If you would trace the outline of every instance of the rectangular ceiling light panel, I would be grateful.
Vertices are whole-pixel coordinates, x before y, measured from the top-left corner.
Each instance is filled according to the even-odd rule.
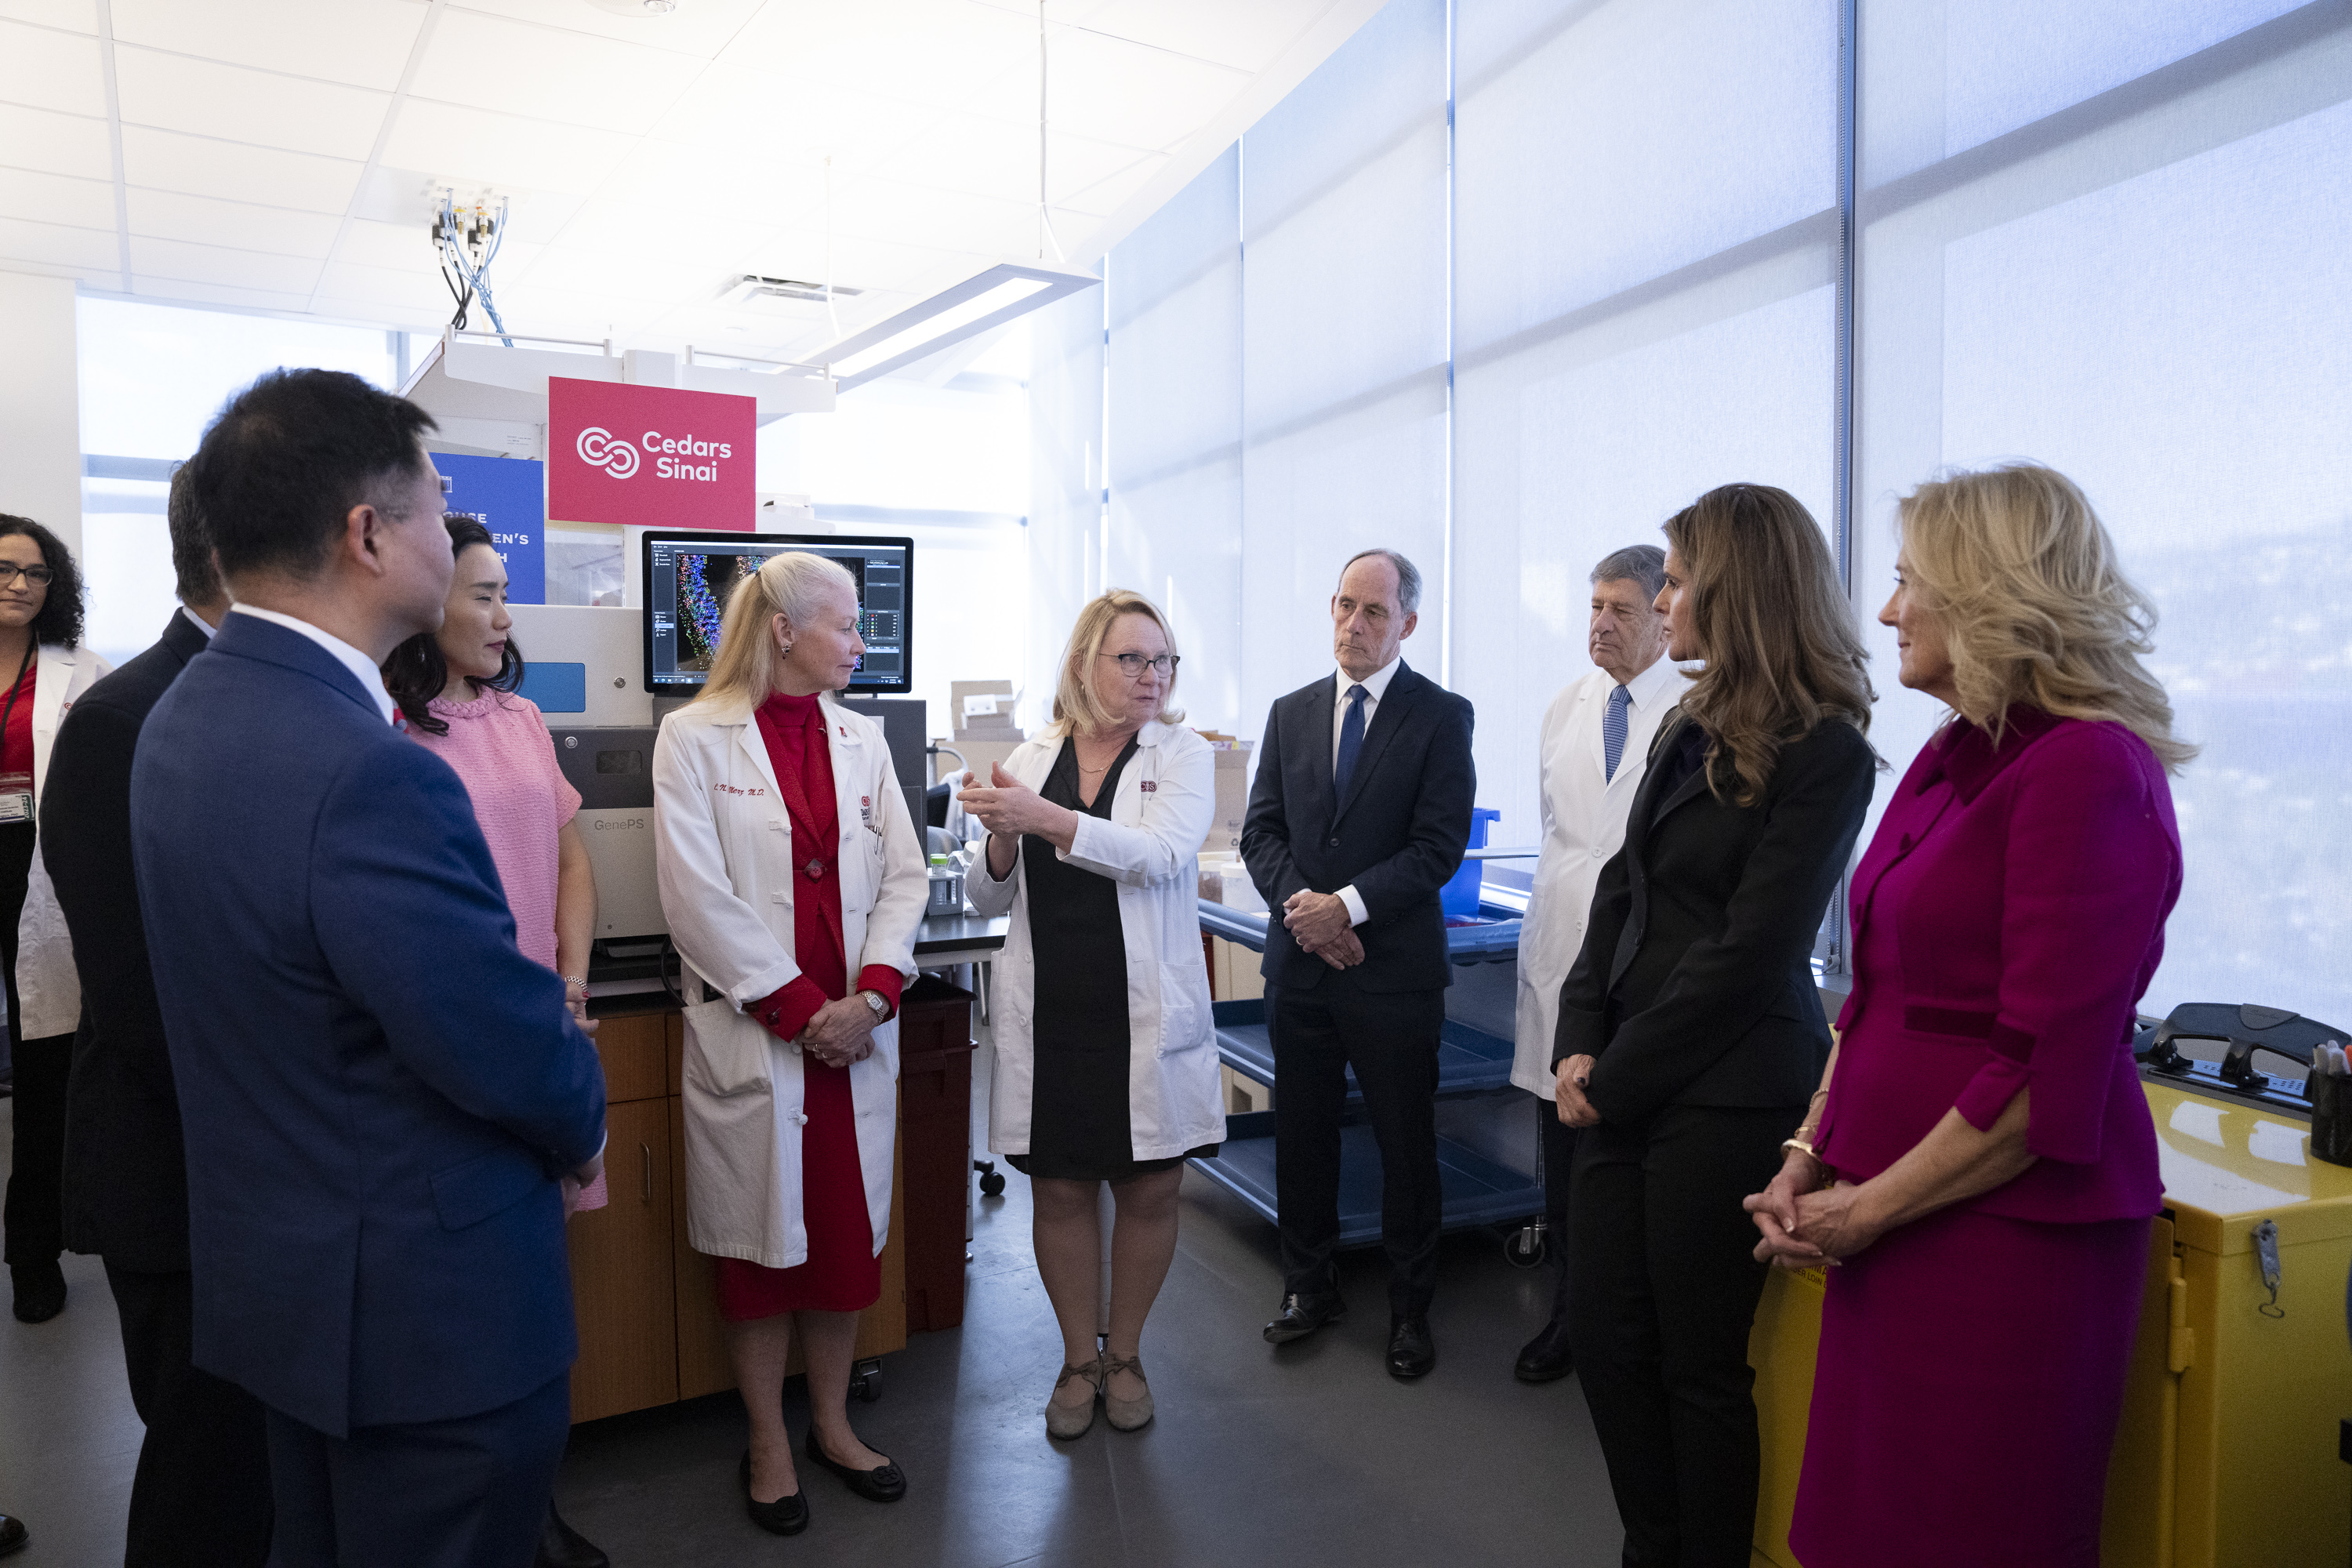
[[[1092,274],[1037,263],[1003,262],[809,356],[831,368],[839,390],[845,392],[1013,319],[1053,300],[1099,282]]]

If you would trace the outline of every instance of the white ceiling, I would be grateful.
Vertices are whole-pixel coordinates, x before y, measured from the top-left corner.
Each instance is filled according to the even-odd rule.
[[[845,333],[1008,256],[1038,255],[1038,9],[1034,0],[686,0],[667,18],[625,17],[572,0],[0,0],[0,269],[64,274],[107,291],[437,331],[452,311],[428,239],[428,195],[442,185],[513,198],[509,237],[489,279],[509,329],[520,332],[790,355],[832,341],[823,308],[723,306],[720,292],[742,272],[832,282],[870,291],[838,307]],[[1378,9],[1381,0],[1047,0],[1049,191],[1054,233],[1070,261],[1088,265],[1181,186]]]

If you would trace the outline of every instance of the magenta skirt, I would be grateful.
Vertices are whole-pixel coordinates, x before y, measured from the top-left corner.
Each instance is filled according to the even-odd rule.
[[[2097,1568],[2105,1485],[2144,1287],[2149,1220],[2058,1224],[2015,1220],[1963,1210],[1947,1210],[1893,1233],[1851,1262],[1830,1271],[1806,1448],[1789,1541],[1803,1568]]]

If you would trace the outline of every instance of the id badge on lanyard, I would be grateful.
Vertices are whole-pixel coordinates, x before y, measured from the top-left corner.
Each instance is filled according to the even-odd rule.
[[[32,822],[34,818],[34,798],[31,774],[24,772],[0,773],[0,826]]]

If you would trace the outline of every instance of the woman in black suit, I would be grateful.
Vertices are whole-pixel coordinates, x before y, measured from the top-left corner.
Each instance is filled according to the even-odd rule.
[[[1878,762],[1864,737],[1873,700],[1862,646],[1822,531],[1800,502],[1777,488],[1740,484],[1713,489],[1667,522],[1666,583],[1656,602],[1667,619],[1670,658],[1706,664],[1659,732],[1620,853],[1601,871],[1583,947],[1563,987],[1553,1056],[1561,1121],[1582,1129],[1573,1166],[1567,1240],[1570,1335],[1626,1534],[1624,1563],[1646,1568],[1747,1568],[1758,1487],[1759,1447],[1747,1342],[1764,1275],[1741,1199],[1773,1173],[1819,1080],[1832,1042],[1810,965],[1815,937],[1864,821]]]

